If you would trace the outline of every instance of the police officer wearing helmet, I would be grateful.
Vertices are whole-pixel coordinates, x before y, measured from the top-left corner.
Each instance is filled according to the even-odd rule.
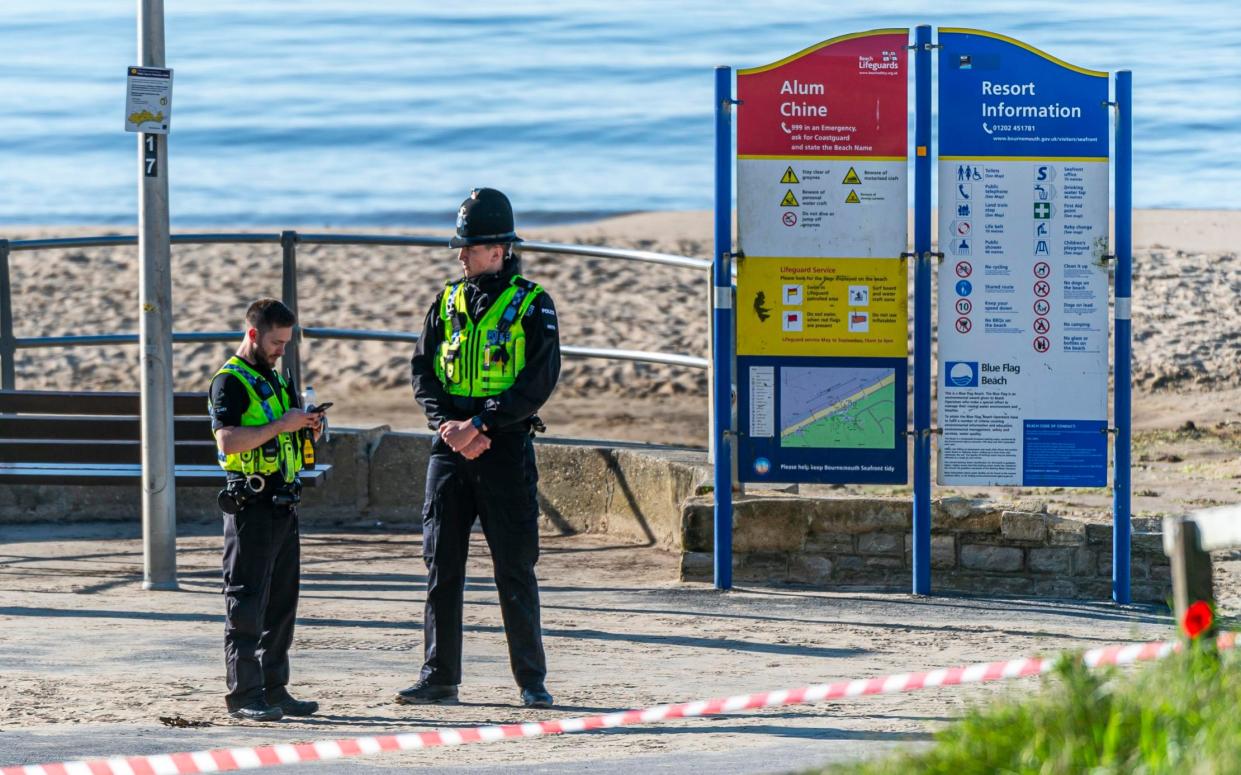
[[[228,713],[234,718],[253,721],[274,721],[286,716],[307,716],[319,709],[316,702],[293,699],[288,690],[289,672],[288,652],[292,641],[299,586],[299,535],[296,505],[299,499],[304,434],[320,432],[322,415],[301,410],[297,389],[274,369],[293,333],[295,314],[275,298],[256,300],[247,310],[245,337],[237,351],[212,378],[208,404],[221,467],[227,472],[227,484],[218,497],[224,516],[223,580],[226,598],[225,653]]]
[[[538,556],[537,471],[532,440],[532,431],[544,429],[535,414],[553,392],[560,373],[558,323],[552,299],[540,286],[522,277],[513,247],[518,243],[510,201],[496,189],[478,188],[461,205],[451,246],[457,249],[463,276],[449,281],[430,308],[411,364],[415,396],[436,432],[427,471],[423,523],[423,554],[428,576],[424,624],[424,663],[415,684],[397,693],[396,701],[405,704],[455,702],[462,676],[462,612],[466,564],[471,528],[480,519],[491,555],[512,668],[523,706],[546,708],[553,704],[544,684],[546,673],[535,566]]]

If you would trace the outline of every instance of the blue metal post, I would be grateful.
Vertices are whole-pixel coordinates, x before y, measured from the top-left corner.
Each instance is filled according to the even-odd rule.
[[[931,159],[929,148],[931,137],[931,26],[921,25],[915,29],[915,108],[914,251],[915,255],[914,386],[914,434],[913,461],[914,479],[912,568],[913,594],[924,595],[931,594],[931,484],[930,479],[931,445]]]
[[[732,378],[732,279],[731,274],[732,242],[731,235],[732,183],[731,89],[732,68],[725,66],[715,68],[715,163],[714,310],[713,353],[715,438],[714,477],[715,510],[714,515],[714,580],[716,589],[726,590],[732,587],[732,454],[730,449]]]
[[[1117,72],[1115,84],[1117,119],[1115,142],[1115,237],[1116,241],[1114,377],[1114,421],[1115,427],[1113,483],[1114,494],[1113,573],[1113,598],[1117,603],[1128,604],[1131,600],[1130,583],[1131,529],[1131,349],[1132,237],[1132,94],[1131,71]]]

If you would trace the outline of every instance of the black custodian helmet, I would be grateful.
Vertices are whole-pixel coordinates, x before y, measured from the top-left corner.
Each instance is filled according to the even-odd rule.
[[[522,241],[515,233],[513,210],[508,199],[501,191],[490,188],[475,188],[459,208],[456,224],[456,236],[450,240],[450,247],[459,248],[473,245],[514,243]]]

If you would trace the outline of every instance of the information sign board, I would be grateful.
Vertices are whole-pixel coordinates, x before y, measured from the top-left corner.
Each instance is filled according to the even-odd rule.
[[[1107,255],[1109,182],[1108,74],[1075,67],[1005,36],[974,30],[939,30],[939,245],[944,257],[938,272],[938,418],[941,429],[937,477],[941,484],[1052,486],[1105,486],[1107,477],[1108,283]]]
[[[737,284],[737,354],[739,415],[738,475],[742,481],[795,482],[905,482],[907,478],[907,272],[901,256],[907,245],[907,29],[886,29],[833,38],[767,66],[738,71],[738,229],[741,252]]]

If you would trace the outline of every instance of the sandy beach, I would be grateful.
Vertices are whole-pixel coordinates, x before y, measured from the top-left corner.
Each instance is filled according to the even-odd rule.
[[[1189,419],[1197,423],[1239,420],[1241,389],[1241,265],[1235,245],[1241,237],[1241,211],[1152,210],[1135,212],[1134,305],[1135,422],[1138,428],[1176,428]],[[708,355],[707,272],[611,259],[526,254],[524,272],[554,294],[562,321],[562,344]],[[553,435],[608,438],[703,446],[706,442],[707,376],[706,371],[621,361],[566,359],[561,383],[545,414]],[[302,245],[298,251],[300,307],[303,325],[417,332],[436,293],[457,270],[450,251],[420,248]],[[10,256],[17,336],[137,331],[137,250],[129,248],[17,252]],[[336,401],[333,418],[341,426],[389,425],[396,429],[421,429],[425,423],[409,389],[410,344],[308,340],[302,345],[306,377],[322,399]],[[214,244],[173,248],[175,330],[237,330],[246,304],[260,294],[280,295],[280,246]],[[709,212],[644,213],[559,228],[521,230],[526,239],[641,249],[705,258],[710,257],[712,220]],[[137,390],[136,346],[20,350],[17,368],[19,389]],[[177,390],[202,390],[233,344],[178,344],[173,365]],[[2,230],[7,239],[133,233],[133,229],[58,227]],[[329,228],[304,227],[303,232],[326,232]]]

